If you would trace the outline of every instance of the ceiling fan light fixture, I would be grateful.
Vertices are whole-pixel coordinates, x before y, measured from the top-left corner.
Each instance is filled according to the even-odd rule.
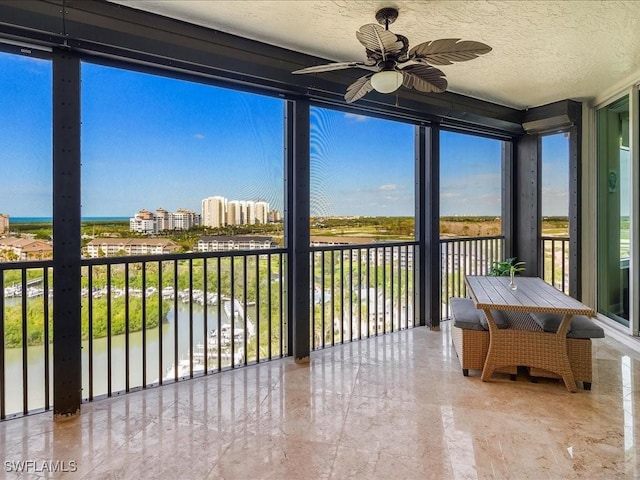
[[[370,80],[373,87],[377,92],[386,94],[394,92],[403,84],[403,73],[393,70],[384,70],[374,74]]]

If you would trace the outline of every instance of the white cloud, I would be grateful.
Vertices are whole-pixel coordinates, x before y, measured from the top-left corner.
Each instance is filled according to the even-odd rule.
[[[348,119],[354,120],[358,122],[363,122],[369,119],[369,117],[363,115],[351,113],[345,113],[344,116],[347,120]]]
[[[394,184],[385,184],[379,186],[378,189],[382,191],[393,191],[398,189],[398,185]]]
[[[196,139],[200,140],[205,138],[205,135],[200,133],[197,133],[193,135]]]
[[[441,192],[441,197],[442,199],[451,198],[459,198],[463,196],[460,193],[456,192]]]

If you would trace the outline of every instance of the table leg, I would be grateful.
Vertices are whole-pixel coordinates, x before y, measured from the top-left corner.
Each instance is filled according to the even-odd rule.
[[[558,356],[560,359],[560,366],[561,372],[554,372],[561,375],[566,387],[570,392],[575,393],[577,389],[573,373],[570,364],[568,356],[566,337],[571,322],[572,314],[565,314],[560,324],[556,333],[558,348]]]
[[[487,319],[489,328],[490,338],[489,346],[481,376],[481,380],[485,382],[489,380],[497,368],[497,367],[494,361],[496,348],[500,348],[497,345],[498,328],[489,309],[483,309],[483,312]]]
[[[511,328],[501,330],[497,328],[489,311],[484,311],[489,321],[490,342],[481,377],[481,381],[489,381],[496,369],[509,366],[526,366],[544,369],[558,374],[563,380],[567,389],[571,392],[577,392],[575,380],[568,357],[566,341],[566,333],[571,316],[569,315],[564,318],[557,333]]]

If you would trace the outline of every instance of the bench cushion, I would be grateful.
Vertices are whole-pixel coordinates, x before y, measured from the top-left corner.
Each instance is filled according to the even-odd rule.
[[[604,330],[589,318],[582,315],[577,315],[572,318],[567,337],[570,338],[604,338]],[[537,313],[530,314],[545,332],[556,332],[563,318],[563,314]]]
[[[454,326],[462,329],[475,330],[486,330],[482,326],[478,312],[483,313],[476,308],[472,300],[467,298],[452,297],[450,300],[451,310],[451,314],[454,321]]]
[[[452,317],[454,321],[454,326],[464,329],[475,330],[489,330],[488,323],[483,311],[476,308],[473,300],[466,298],[452,297],[450,301]],[[492,310],[491,312],[498,328],[507,328],[509,325],[507,318],[499,311]]]
[[[499,329],[508,328],[510,324],[508,319],[504,312],[497,310],[492,310],[490,311],[496,325]],[[485,330],[489,330],[488,321],[485,314],[483,310],[477,310],[482,325]]]

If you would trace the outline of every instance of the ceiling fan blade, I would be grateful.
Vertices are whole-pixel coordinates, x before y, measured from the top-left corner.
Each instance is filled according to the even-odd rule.
[[[431,66],[418,64],[420,65],[409,65],[400,70],[403,74],[403,85],[408,88],[413,88],[419,91],[424,92],[443,93],[447,88],[448,84],[444,74],[441,70]]]
[[[387,54],[392,54],[399,53],[402,49],[404,44],[395,34],[375,24],[368,24],[361,26],[356,33],[356,37],[365,48],[367,50],[382,54],[382,60],[387,61]]]
[[[344,97],[347,103],[351,103],[358,100],[368,93],[373,90],[370,79],[372,75],[367,75],[360,78],[353,83],[348,87]]]
[[[361,68],[370,69],[374,64],[370,62],[365,62],[354,61],[350,62],[337,62],[321,65],[313,66],[297,70],[292,72],[294,74],[303,74],[323,72],[346,69],[351,68]]]
[[[493,49],[487,45],[480,42],[472,41],[460,41],[460,39],[440,39],[415,45],[409,52],[409,58],[424,59],[430,64],[435,65],[449,65],[455,62],[459,62],[471,60],[476,58],[480,55],[490,52]]]

